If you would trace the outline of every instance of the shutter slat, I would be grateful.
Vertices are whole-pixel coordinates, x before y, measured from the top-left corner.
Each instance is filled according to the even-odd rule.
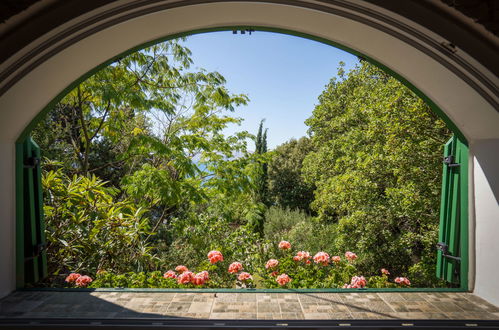
[[[445,246],[447,250],[444,256],[443,250],[438,250],[437,255],[437,263],[436,272],[438,277],[452,283],[459,284],[461,279],[465,278],[462,265],[462,251],[461,247],[467,234],[467,228],[464,228],[466,222],[462,221],[468,216],[463,211],[463,205],[466,205],[467,199],[466,193],[467,175],[467,146],[463,143],[457,137],[453,136],[446,144],[444,148],[444,157],[449,159],[449,163],[443,163],[442,188],[440,214],[439,237],[439,243],[441,247]]]
[[[45,228],[43,216],[43,191],[41,183],[41,171],[39,162],[40,156],[40,148],[29,136],[26,140],[16,145],[17,189],[17,233],[16,237],[17,241],[17,272],[16,281],[18,287],[22,287],[27,283],[35,283],[47,276],[47,259],[45,250],[43,248],[45,245]]]

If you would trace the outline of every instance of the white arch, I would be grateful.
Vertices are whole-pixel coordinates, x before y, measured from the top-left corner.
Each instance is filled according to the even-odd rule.
[[[20,51],[0,65],[0,73],[4,78],[0,83],[0,91],[4,92],[0,97],[0,186],[0,269],[12,271],[0,273],[0,297],[14,289],[15,227],[15,207],[14,142],[25,128],[44,107],[70,84],[97,66],[133,47],[167,36],[201,29],[234,26],[261,26],[293,31],[332,41],[359,52],[390,68],[424,93],[451,119],[469,141],[471,154],[470,177],[475,184],[470,201],[470,220],[480,238],[478,245],[471,244],[470,256],[476,255],[476,281],[475,292],[499,304],[499,284],[485,282],[487,273],[499,271],[498,262],[492,262],[499,252],[492,236],[499,234],[498,174],[493,174],[494,165],[499,164],[499,156],[490,155],[494,151],[499,155],[499,116],[496,107],[499,102],[497,93],[498,78],[460,49],[455,55],[445,54],[441,44],[448,41],[415,23],[362,1],[349,1],[347,6],[341,1],[315,8],[260,2],[214,2],[175,7],[175,1],[145,2],[140,6],[130,7],[131,1],[123,0],[100,8],[76,18],[51,31]],[[474,267],[470,267],[470,281],[473,286]],[[313,1],[301,1],[308,7],[318,4]],[[99,14],[101,19],[92,21]],[[76,26],[82,26],[77,30],[71,30]],[[475,238],[471,230],[470,239]]]

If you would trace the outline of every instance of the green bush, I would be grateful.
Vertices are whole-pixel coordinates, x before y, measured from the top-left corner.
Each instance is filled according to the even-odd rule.
[[[146,210],[135,206],[130,200],[117,201],[114,197],[118,193],[116,189],[106,187],[106,183],[96,177],[75,176],[71,177],[65,175],[59,170],[43,172],[42,183],[45,193],[44,210],[46,223],[48,266],[49,275],[55,275],[74,271],[95,274],[99,269],[117,273],[132,271],[148,270],[154,267],[155,259],[150,252],[151,248],[144,239],[149,236],[148,219],[143,216]]]

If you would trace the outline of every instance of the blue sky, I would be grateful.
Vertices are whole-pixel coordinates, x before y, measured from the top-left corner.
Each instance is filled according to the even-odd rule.
[[[228,128],[227,133],[243,130],[256,134],[260,120],[265,118],[265,125],[268,129],[268,144],[270,149],[292,138],[297,138],[306,135],[307,126],[303,122],[310,116],[320,94],[331,78],[335,76],[340,61],[345,62],[347,71],[358,62],[357,57],[338,49],[312,40],[281,34],[257,31],[249,35],[234,34],[230,31],[191,35],[184,44],[191,50],[195,67],[203,68],[209,71],[218,71],[226,78],[229,91],[233,93],[243,93],[248,95],[250,99],[249,105],[237,109],[235,116],[245,118],[241,126]]]

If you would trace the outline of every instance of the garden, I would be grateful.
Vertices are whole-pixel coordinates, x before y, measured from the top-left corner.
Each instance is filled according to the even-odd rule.
[[[361,58],[350,71],[340,62],[336,73],[318,97],[315,109],[302,109],[309,112],[306,136],[290,139],[271,149],[267,143],[273,127],[265,127],[264,117],[252,132],[242,130],[228,134],[227,127],[243,122],[237,115],[250,101],[249,95],[230,93],[223,75],[195,67],[190,50],[184,45],[185,39],[172,39],[119,58],[78,85],[56,104],[37,125],[31,135],[42,150],[42,180],[47,243],[48,277],[32,285],[36,287],[115,288],[234,288],[243,289],[284,288],[288,289],[446,287],[453,285],[435,278],[436,246],[438,236],[442,148],[452,133],[426,103],[396,79]]]

